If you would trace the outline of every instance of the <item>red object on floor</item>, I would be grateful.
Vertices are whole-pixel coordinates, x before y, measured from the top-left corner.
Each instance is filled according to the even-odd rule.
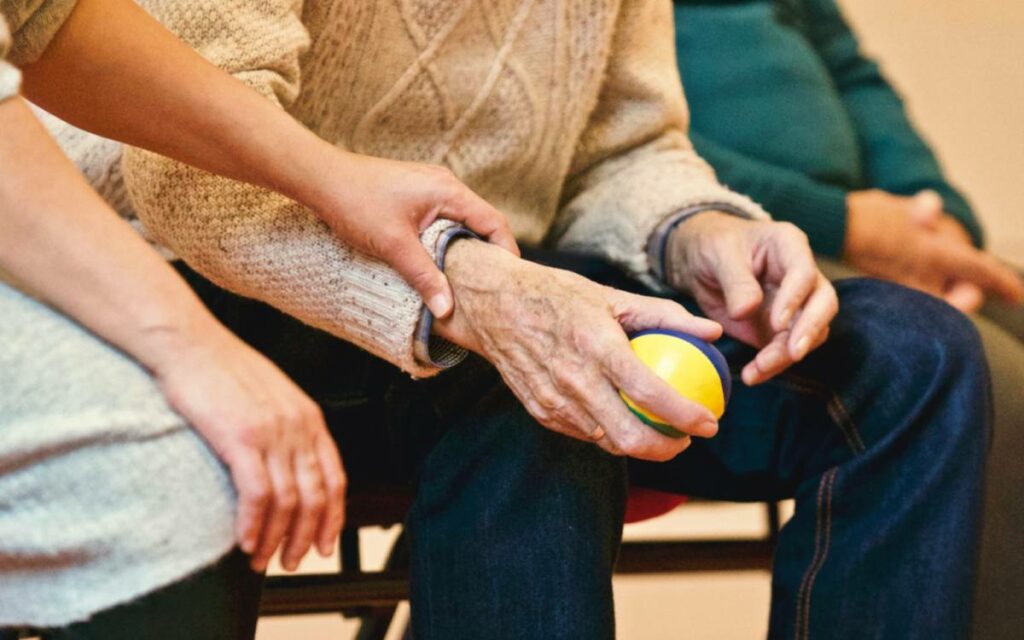
[[[665,514],[687,501],[685,496],[638,487],[630,487],[627,502],[625,518],[625,523],[632,523],[654,518]]]

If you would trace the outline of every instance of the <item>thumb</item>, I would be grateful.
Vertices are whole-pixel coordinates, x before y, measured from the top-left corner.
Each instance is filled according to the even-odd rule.
[[[966,281],[960,280],[954,282],[947,290],[944,297],[947,303],[964,313],[971,313],[976,311],[984,303],[985,295],[982,288],[973,283]]]
[[[910,199],[910,214],[913,221],[918,225],[927,228],[932,228],[941,218],[943,211],[944,204],[940,195],[933,190],[927,189],[919,192]]]
[[[390,261],[391,265],[409,285],[415,289],[435,317],[441,319],[448,317],[454,309],[453,295],[447,279],[426,250],[418,242],[414,242],[405,250],[395,251]]]

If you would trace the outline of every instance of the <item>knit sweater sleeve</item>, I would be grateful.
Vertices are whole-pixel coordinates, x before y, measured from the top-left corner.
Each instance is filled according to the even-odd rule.
[[[22,65],[35,61],[39,57],[75,7],[77,0],[0,0],[0,13],[6,18],[12,37],[9,61],[13,64]]]
[[[946,211],[961,223],[980,247],[983,241],[983,231],[965,197],[947,181],[934,154],[909,119],[903,101],[881,72],[877,63],[862,54],[856,37],[834,0],[804,0],[808,12],[806,29],[810,39],[827,67],[857,130],[863,153],[866,175],[869,186],[902,195],[911,195],[923,189],[933,189],[943,197]]]
[[[767,218],[767,214],[749,198],[733,192],[718,183],[711,167],[697,155],[687,135],[688,114],[675,61],[672,4],[655,0],[623,1],[613,38],[604,84],[589,123],[579,140],[553,236],[560,248],[601,255],[637,276],[647,279],[655,272],[646,248],[651,235],[666,218],[682,210],[721,209],[756,218]]]
[[[429,364],[414,356],[414,337],[424,306],[415,292],[389,267],[344,245],[312,211],[278,194],[246,184],[229,180],[139,149],[124,148],[123,168],[127,189],[146,232],[203,275],[230,291],[266,302],[303,321],[352,342],[416,376],[427,376],[461,359],[463,352],[446,343],[434,342]],[[196,49],[199,53],[286,110],[297,97],[300,79],[299,57],[308,45],[308,35],[298,16],[298,3],[287,0],[253,2],[246,0],[185,1],[152,3],[147,6],[154,16]],[[448,237],[451,223],[438,221],[422,234],[421,241],[434,254]]]

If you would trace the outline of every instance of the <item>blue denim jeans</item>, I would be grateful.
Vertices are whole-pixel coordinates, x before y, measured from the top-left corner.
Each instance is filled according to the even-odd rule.
[[[942,639],[967,637],[976,564],[984,461],[991,423],[988,373],[976,332],[965,317],[927,296],[869,279],[838,283],[841,306],[829,342],[780,378],[751,389],[739,382],[738,371],[754,352],[728,338],[720,343],[734,375],[733,397],[716,438],[697,441],[673,461],[657,464],[612,457],[591,444],[560,437],[534,422],[488,365],[475,358],[433,379],[417,382],[346,344],[302,326],[252,302],[233,299],[184,270],[202,297],[228,325],[269,355],[321,402],[343,454],[354,491],[383,484],[407,486],[416,496],[407,524],[412,554],[412,624],[416,640],[499,638],[613,638],[614,630],[611,578],[620,539],[627,483],[711,498],[742,501],[796,498],[796,514],[781,532],[773,573],[770,638]],[[540,257],[617,287],[638,290],[642,287],[596,261],[548,255]],[[686,616],[680,616],[680,637],[686,637]]]

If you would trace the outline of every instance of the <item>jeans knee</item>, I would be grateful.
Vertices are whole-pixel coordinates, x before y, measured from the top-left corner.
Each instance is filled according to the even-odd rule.
[[[924,447],[931,451],[936,465],[944,466],[943,459],[956,467],[958,458],[964,462],[982,460],[991,435],[992,412],[990,380],[984,350],[977,330],[966,316],[932,296],[884,282],[862,279],[837,283],[841,311],[834,324],[832,361],[841,359],[851,370],[838,374],[860,410],[869,413],[879,429],[875,442],[903,442],[914,448]]]
[[[473,514],[480,517],[479,526],[486,527],[495,522],[509,528],[515,522],[562,524],[568,527],[601,528],[611,531],[620,528],[625,506],[626,473],[624,460],[608,454],[592,443],[575,440],[548,430],[536,423],[507,390],[501,389],[483,402],[474,413],[450,428],[427,457],[420,474],[415,515],[429,514],[432,518],[444,513],[458,512],[457,519]]]
[[[985,353],[977,330],[969,318],[944,302],[929,295],[894,284],[870,279],[854,279],[837,283],[841,309],[834,328],[858,342],[859,350],[871,356],[865,366],[873,367],[878,376],[901,375],[916,378],[936,376],[949,380],[979,376],[987,381]]]

